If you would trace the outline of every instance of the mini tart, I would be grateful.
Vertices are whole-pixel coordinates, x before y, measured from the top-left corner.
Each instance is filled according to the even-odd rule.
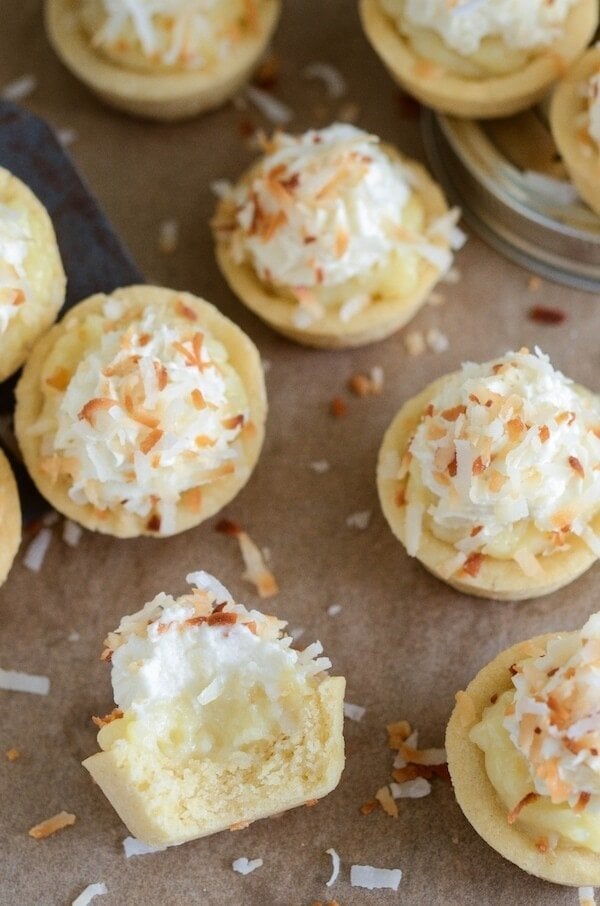
[[[416,556],[428,571],[457,590],[473,596],[502,601],[524,600],[549,594],[572,582],[595,563],[597,556],[581,538],[571,532],[567,533],[568,549],[559,549],[547,556],[534,557],[543,568],[538,575],[527,575],[514,559],[502,559],[488,555],[478,558],[471,571],[469,560],[448,575],[448,565],[458,554],[457,548],[449,542],[442,540],[433,533],[427,519],[423,519]],[[404,404],[393,420],[384,437],[378,457],[377,482],[379,497],[383,512],[395,536],[407,547],[407,503],[421,500],[426,490],[409,469],[401,478],[390,477],[388,464],[392,458],[399,457],[401,461],[407,453],[414,434],[437,394],[454,375],[448,375],[432,383],[422,392]],[[574,385],[574,390],[585,400],[594,398],[588,389]],[[593,532],[600,533],[600,512],[589,522]]]
[[[586,114],[586,99],[582,91],[588,80],[600,71],[600,48],[594,47],[585,53],[570,70],[557,86],[552,99],[550,111],[551,131],[566,168],[572,181],[583,199],[596,213],[600,215],[600,147],[591,137],[581,120]]]
[[[120,537],[175,534],[197,525],[221,509],[242,489],[256,464],[263,442],[267,405],[262,367],[258,351],[250,339],[234,324],[209,303],[190,294],[151,286],[133,286],[117,290],[108,297],[100,293],[79,303],[37,345],[28,361],[16,391],[15,429],[25,463],[39,490],[57,510],[87,528]],[[113,506],[75,502],[70,495],[74,482],[69,457],[42,454],[45,442],[55,451],[57,419],[74,375],[99,348],[100,338],[109,329],[124,330],[131,325],[138,326],[142,312],[152,318],[158,330],[177,328],[186,339],[180,343],[180,362],[204,374],[202,365],[204,333],[225,350],[225,366],[233,375],[246,401],[246,415],[234,415],[227,429],[237,432],[232,440],[233,462],[213,470],[214,476],[203,478],[199,485],[182,490],[174,506],[170,525],[166,526],[161,498],[155,498],[149,511],[142,515],[127,509],[127,489],[123,494],[123,500]],[[145,434],[138,444],[145,457],[156,454],[169,429],[162,430],[149,408],[129,403],[126,397],[116,404],[122,417],[129,415]],[[94,437],[102,447],[104,429],[96,430],[96,419],[102,417],[102,405],[92,411],[98,400],[96,395],[73,417],[67,414],[68,423],[87,422],[94,430]],[[118,306],[121,313],[111,320],[103,313],[108,302]],[[191,399],[198,410],[205,410],[205,400],[193,390]],[[209,444],[200,435],[195,441],[200,451]],[[167,369],[159,355],[155,368],[166,374]],[[42,413],[53,427],[47,428],[39,424]],[[68,358],[58,360],[57,348]],[[170,387],[167,379],[160,391]],[[190,452],[186,460],[195,459]],[[199,352],[194,344],[199,339]],[[187,439],[177,436],[176,441]]]
[[[395,81],[421,102],[441,112],[460,117],[477,118],[491,118],[505,116],[527,109],[542,99],[550,87],[582,52],[592,38],[598,25],[598,5],[596,0],[584,0],[569,13],[565,23],[564,35],[550,46],[535,54],[525,67],[513,73],[480,79],[470,79],[456,75],[433,62],[417,56],[409,41],[399,32],[393,20],[383,10],[379,0],[360,0],[360,11],[363,27],[370,42]]]
[[[66,281],[55,234],[51,221],[44,206],[24,183],[6,169],[0,167],[0,205],[22,216],[27,235],[25,241],[29,247],[22,263],[23,275],[17,282],[15,298],[16,312],[9,320],[5,330],[0,332],[0,381],[4,380],[20,368],[27,358],[30,350],[36,341],[52,324],[64,302]],[[0,306],[6,304],[3,300],[3,295],[7,290],[0,276]],[[0,211],[0,269],[2,266],[2,228]]]
[[[0,449],[0,585],[3,584],[8,574],[21,541],[21,513],[19,497],[16,482],[11,467],[4,453]]]
[[[242,302],[264,321],[281,334],[301,344],[318,348],[345,348],[362,346],[388,337],[407,323],[424,304],[430,292],[442,275],[441,269],[425,258],[420,258],[417,286],[408,294],[375,298],[370,292],[371,299],[365,307],[345,322],[339,315],[340,306],[324,305],[324,314],[305,326],[298,326],[295,316],[299,304],[291,295],[283,294],[276,286],[263,281],[250,261],[237,262],[231,252],[227,229],[219,226],[228,220],[227,198],[219,202],[213,224],[216,246],[216,258],[222,273],[231,289]],[[422,165],[401,155],[391,146],[384,144],[380,147],[390,159],[401,163],[410,174],[412,191],[422,205],[426,227],[445,219],[452,229],[451,219],[459,211],[450,212],[442,191]],[[444,236],[441,232],[428,240],[438,253],[451,255],[450,229]],[[240,184],[250,184],[259,163],[242,177]],[[360,285],[351,295],[360,295]],[[360,275],[355,280],[360,284]]]
[[[235,603],[218,581],[204,572],[188,575],[194,591],[178,599],[162,594],[132,617],[125,617],[116,631],[108,636],[103,658],[112,663],[112,681],[117,708],[104,718],[95,718],[101,751],[82,762],[134,836],[151,846],[175,845],[227,829],[238,830],[252,822],[318,800],[337,787],[344,765],[343,715],[344,677],[329,677],[330,659],[321,657],[320,642],[298,653],[290,647],[291,639],[284,633],[285,622]]]
[[[530,657],[540,649],[544,650],[551,639],[571,636],[579,633],[557,633],[544,635],[519,643],[504,651],[481,670],[468,686],[465,692],[457,694],[457,702],[448,724],[445,742],[449,769],[457,801],[466,817],[480,836],[505,858],[531,874],[554,883],[575,886],[600,886],[600,856],[582,847],[559,845],[554,849],[544,852],[537,846],[534,838],[519,827],[519,822],[509,823],[507,808],[500,799],[487,774],[484,751],[468,736],[473,727],[481,721],[484,710],[490,705],[492,697],[499,696],[512,688],[510,668],[513,664]]]
[[[55,51],[67,68],[106,103],[118,109],[137,116],[162,121],[172,121],[188,118],[219,106],[229,99],[246,82],[264,51],[275,29],[280,11],[280,0],[260,0],[256,8],[255,28],[238,44],[234,51],[210,69],[147,72],[121,66],[94,48],[78,18],[79,0],[47,0],[45,10],[46,30]]]

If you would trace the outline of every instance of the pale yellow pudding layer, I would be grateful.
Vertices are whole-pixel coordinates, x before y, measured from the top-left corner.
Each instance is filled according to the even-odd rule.
[[[0,334],[0,381],[11,375],[23,364],[36,340],[51,326],[64,302],[66,280],[53,226],[45,208],[27,186],[7,170],[0,167],[0,203],[11,209],[25,214],[31,236],[29,250],[24,262],[25,276],[28,287],[25,302],[18,307],[15,315],[11,319],[5,332]]]
[[[486,726],[498,750],[498,760],[490,770],[499,773],[510,773],[510,779],[499,778],[499,792],[495,787],[496,778],[489,777],[484,753],[472,737],[472,730],[480,724],[491,704],[492,697],[512,695],[510,665],[545,650],[548,640],[556,636],[545,635],[516,645],[504,651],[482,669],[463,692],[457,693],[457,703],[449,722],[446,735],[448,764],[457,801],[466,817],[480,836],[503,856],[527,872],[555,883],[573,886],[600,886],[600,856],[588,847],[565,837],[554,847],[546,846],[550,824],[573,834],[576,840],[578,823],[563,821],[561,805],[536,809],[537,803],[526,804],[513,824],[508,821],[509,810],[518,802],[521,790],[530,791],[533,785],[525,785],[521,764],[508,752],[508,761],[500,766],[500,754],[506,745],[513,745],[506,734],[506,741],[499,732],[496,720]],[[541,821],[544,831],[531,833],[527,824],[534,816],[535,826]],[[508,804],[504,801],[503,792],[510,797]],[[594,833],[594,839],[598,842],[598,834]]]
[[[16,483],[11,467],[4,453],[0,450],[0,585],[5,581],[12,564],[21,540],[21,514],[19,497]]]
[[[360,11],[363,27],[369,40],[393,78],[421,102],[442,112],[457,116],[482,118],[504,116],[526,109],[541,99],[554,81],[560,77],[585,48],[593,36],[598,24],[598,5],[596,0],[584,0],[572,9],[566,20],[562,35],[552,44],[533,53],[511,50],[500,39],[489,37],[483,40],[478,52],[468,57],[462,57],[444,44],[441,38],[429,30],[416,28],[404,35],[398,30],[395,20],[384,11],[380,0],[360,0]]]
[[[277,24],[280,11],[280,0],[263,0],[256,6],[256,15],[252,29],[245,32],[231,53],[227,53],[206,68],[192,69],[166,69],[159,64],[146,70],[134,66],[141,61],[133,50],[133,59],[125,53],[132,65],[123,64],[93,45],[81,19],[81,6],[79,0],[47,0],[45,7],[46,30],[52,46],[64,64],[107,104],[137,116],[166,121],[184,119],[221,105],[245,83],[265,50]]]
[[[470,739],[484,751],[486,772],[494,788],[509,812],[527,795],[534,790],[525,759],[512,742],[503,724],[506,707],[514,701],[514,691],[507,691],[500,696],[495,704],[484,710],[481,722],[470,731]],[[519,818],[519,826],[535,839],[546,838],[558,833],[563,844],[568,843],[586,848],[595,853],[600,853],[600,816],[585,810],[577,814],[567,803],[553,804],[548,797],[542,796],[524,808]]]

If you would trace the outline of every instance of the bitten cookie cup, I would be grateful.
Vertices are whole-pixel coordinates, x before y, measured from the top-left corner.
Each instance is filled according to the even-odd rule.
[[[442,192],[422,166],[401,156],[394,148],[379,143],[378,138],[352,126],[336,124],[298,136],[278,134],[266,143],[265,154],[234,186],[225,186],[213,222],[217,260],[225,278],[238,298],[264,321],[286,337],[309,346],[327,348],[359,346],[385,338],[408,322],[424,303],[431,289],[452,264],[452,248],[460,247],[466,237],[457,229],[458,209],[449,211]]]
[[[21,514],[19,497],[16,483],[11,467],[4,453],[0,449],[0,586],[6,579],[21,541]]]
[[[598,24],[598,5],[596,0],[582,0],[570,10],[560,30],[560,35],[545,46],[533,47],[517,52],[507,47],[501,37],[484,37],[476,53],[461,55],[430,28],[416,28],[412,37],[399,29],[398,22],[386,10],[382,0],[360,0],[360,11],[363,27],[370,42],[395,81],[421,102],[441,112],[460,117],[485,118],[507,116],[526,109],[541,100],[551,86],[584,50],[593,37]],[[399,2],[397,16],[403,15]],[[509,67],[514,59],[514,69]],[[462,15],[458,9],[454,15]]]
[[[114,291],[110,296],[98,294],[78,304],[35,346],[18,385],[15,429],[28,471],[42,494],[60,512],[88,528],[120,537],[175,534],[197,525],[222,508],[241,490],[254,468],[262,446],[267,405],[260,354],[249,338],[210,304],[190,294],[157,287],[135,286]]]
[[[572,181],[583,199],[600,216],[600,49],[595,47],[582,56],[557,86],[552,99],[550,111],[551,130],[558,149]]]
[[[591,807],[598,794],[581,796],[572,785],[577,779],[575,748],[595,765],[595,760],[585,748],[591,736],[583,744],[573,714],[577,708],[572,699],[559,720],[554,709],[559,701],[563,703],[564,683],[578,682],[564,677],[565,669],[539,670],[549,646],[557,645],[560,654],[575,651],[580,643],[580,632],[543,635],[513,646],[500,654],[477,674],[465,691],[457,693],[457,703],[447,727],[446,748],[450,773],[457,801],[466,817],[480,836],[501,855],[529,873],[554,883],[575,886],[600,886],[600,827],[597,810]],[[524,705],[515,694],[515,683],[525,683],[531,676],[538,680],[537,708],[532,699]],[[584,768],[584,785],[597,789],[597,768]],[[542,749],[535,739],[548,740],[550,759],[541,759]],[[552,686],[553,692],[542,689],[543,683]],[[514,726],[504,726],[508,714]],[[535,760],[531,763],[524,751]],[[597,633],[592,642],[597,646]]]
[[[224,21],[214,31],[215,5],[188,0],[147,11],[142,5],[136,10],[137,16],[110,11],[103,0],[46,0],[45,12],[47,33],[56,52],[68,69],[109,105],[133,115],[157,120],[170,121],[188,118],[223,104],[244,84],[259,61],[275,29],[280,11],[280,0],[226,0]]]
[[[343,714],[344,679],[326,674],[331,664],[317,641],[302,651],[292,649],[292,639],[284,633],[285,622],[235,603],[226,589],[208,573],[200,572],[187,576],[193,591],[176,599],[161,593],[135,615],[123,618],[117,631],[108,635],[103,658],[110,661],[116,709],[104,718],[95,718],[101,752],[86,759],[84,765],[134,836],[150,845],[175,845],[226,829],[237,830],[254,821],[318,800],[337,787],[344,765]]]
[[[52,324],[64,302],[66,280],[52,223],[43,205],[25,184],[4,168],[0,167],[0,382],[21,368],[35,342]]]
[[[468,363],[462,371],[443,377],[404,404],[386,432],[380,451],[376,473],[380,502],[391,529],[411,556],[415,556],[431,573],[463,593],[497,600],[523,600],[551,593],[577,578],[595,562],[600,552],[600,488],[598,484],[600,402],[592,392],[573,384],[553,369],[545,355],[522,350],[481,366]]]

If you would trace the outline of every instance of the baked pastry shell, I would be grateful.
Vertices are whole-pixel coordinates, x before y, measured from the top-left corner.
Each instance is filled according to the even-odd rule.
[[[298,304],[280,295],[261,281],[251,263],[238,264],[234,261],[226,241],[216,238],[216,258],[222,273],[233,292],[246,306],[274,329],[288,338],[310,347],[336,349],[362,346],[386,338],[406,324],[424,304],[429,293],[441,277],[439,270],[423,259],[418,287],[410,296],[387,297],[373,302],[347,322],[341,321],[336,310],[326,312],[322,318],[305,328],[298,328],[293,321]],[[383,144],[385,152],[409,168],[415,180],[414,188],[423,203],[427,224],[448,212],[448,207],[442,191],[423,166],[402,156],[393,147]],[[242,179],[251,178],[251,169]]]
[[[596,46],[585,53],[569,71],[565,77],[557,86],[553,95],[550,110],[550,121],[552,134],[570,177],[582,198],[600,216],[600,148],[594,148],[591,156],[586,156],[582,147],[582,143],[578,136],[580,130],[575,120],[582,108],[581,85],[600,70],[600,48]]]
[[[531,874],[557,884],[577,886],[600,886],[600,855],[580,847],[558,846],[555,851],[540,852],[531,836],[519,829],[518,821],[510,826],[507,819],[508,812],[488,777],[486,770],[484,752],[468,738],[472,727],[480,721],[494,694],[500,695],[512,687],[509,668],[513,663],[531,656],[531,646],[546,647],[548,641],[559,636],[564,637],[572,633],[556,633],[543,635],[515,645],[501,653],[481,670],[467,687],[466,692],[473,706],[472,710],[464,701],[456,705],[448,724],[445,741],[449,769],[457,801],[466,817],[480,836],[505,858]]]
[[[168,834],[158,815],[149,812],[144,794],[135,787],[126,768],[121,767],[113,751],[102,751],[83,760],[84,765],[134,837],[150,845],[176,845],[225,830],[236,824],[243,824],[276,815],[325,796],[338,785],[345,764],[343,726],[343,702],[346,680],[342,677],[327,677],[320,684],[317,691],[322,722],[328,729],[326,739],[322,741],[316,756],[321,770],[320,783],[308,783],[300,776],[290,776],[285,784],[269,791],[267,784],[263,787],[264,795],[250,807],[244,803],[242,792],[239,804],[223,809],[217,820],[207,820],[204,825],[174,837]],[[215,798],[219,796],[218,784],[214,790]]]
[[[247,335],[209,303],[188,293],[150,286],[133,286],[117,290],[110,295],[133,306],[151,306],[164,311],[176,300],[180,300],[197,314],[197,326],[208,330],[227,350],[229,363],[237,372],[244,386],[248,400],[249,420],[241,436],[244,470],[201,486],[201,507],[195,513],[181,501],[177,505],[175,534],[194,527],[216,513],[232,500],[246,483],[258,459],[264,438],[267,403],[262,365],[258,351]],[[73,502],[68,495],[70,485],[68,477],[60,476],[55,483],[40,468],[41,436],[31,436],[28,430],[39,418],[45,400],[40,388],[44,364],[55,343],[75,324],[83,324],[90,315],[101,313],[106,295],[97,294],[83,301],[71,309],[62,321],[37,343],[27,363],[16,390],[15,430],[26,466],[40,493],[61,513],[89,529],[123,538],[144,535],[165,537],[147,528],[147,519],[129,512],[122,506],[100,512],[90,504],[80,505]]]
[[[30,249],[25,260],[24,265],[31,292],[26,302],[10,321],[6,330],[0,337],[0,381],[4,380],[21,367],[39,336],[45,332],[55,320],[65,298],[66,279],[53,226],[45,207],[28,187],[8,170],[0,167],[0,201],[10,207],[26,211],[32,238]]]
[[[431,74],[426,78],[418,74],[418,64],[423,61],[413,51],[409,43],[398,31],[392,19],[382,10],[379,0],[360,0],[359,7],[363,28],[371,44],[396,82],[422,103],[441,112],[460,117],[487,118],[507,116],[529,108],[542,99],[553,82],[560,77],[585,48],[593,36],[598,25],[598,0],[584,0],[568,14],[563,35],[543,52],[538,54],[524,67],[513,73],[479,79],[468,79],[451,73],[439,67],[439,74]]]
[[[436,538],[424,521],[419,546],[416,557],[432,574],[459,591],[475,596],[501,601],[525,600],[549,594],[572,582],[595,562],[596,557],[587,545],[576,535],[569,536],[570,549],[539,558],[544,574],[538,577],[527,577],[515,560],[503,560],[489,556],[485,556],[477,577],[459,573],[448,578],[443,575],[443,567],[457,551],[454,545]],[[379,454],[377,470],[377,483],[380,502],[385,516],[395,536],[406,546],[405,515],[406,507],[397,505],[396,496],[404,481],[386,478],[384,466],[391,452],[397,452],[401,460],[427,406],[452,374],[437,380],[403,405],[393,420],[384,437]],[[591,391],[575,384],[575,390],[584,397],[592,396]],[[600,533],[600,511],[591,523],[593,529]]]
[[[225,59],[209,71],[195,71],[147,73],[119,66],[92,48],[89,39],[81,27],[70,26],[77,14],[77,0],[46,0],[45,17],[47,34],[56,53],[69,70],[109,105],[136,116],[163,121],[173,121],[188,118],[219,106],[232,96],[246,82],[267,46],[277,24],[281,8],[280,0],[267,0],[259,6],[257,34],[247,38]]]
[[[6,579],[13,562],[21,541],[21,531],[22,525],[20,504],[17,486],[11,467],[4,453],[0,449],[0,586]]]

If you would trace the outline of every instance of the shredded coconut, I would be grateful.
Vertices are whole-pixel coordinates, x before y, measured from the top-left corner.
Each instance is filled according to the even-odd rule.
[[[431,790],[431,783],[425,778],[419,777],[412,780],[408,780],[402,783],[391,783],[390,787],[392,794],[395,799],[406,798],[421,798],[430,794]]]
[[[81,539],[83,531],[80,525],[69,519],[65,519],[63,526],[62,537],[64,542],[71,547],[77,547]]]
[[[596,901],[595,897],[594,888],[590,887],[578,887],[578,896],[579,906],[596,906]]]
[[[291,108],[268,92],[253,85],[248,85],[245,89],[245,95],[257,108],[269,122],[275,125],[286,125],[292,120],[294,115]]]
[[[347,86],[346,81],[340,71],[330,63],[320,62],[314,62],[307,65],[303,71],[304,77],[310,79],[317,79],[323,82],[329,97],[333,100],[337,100],[343,97],[347,91]]]
[[[171,218],[161,222],[159,229],[159,248],[160,252],[166,255],[173,254],[177,249],[179,241],[179,222]]]
[[[360,722],[366,713],[366,708],[358,705],[347,702],[344,702],[343,709],[345,717],[356,722]]]
[[[52,539],[52,533],[50,528],[44,527],[39,530],[30,543],[26,551],[23,562],[26,568],[34,572],[39,572],[42,567],[50,544]]]
[[[0,668],[0,689],[22,692],[41,695],[48,695],[50,688],[50,681],[48,677],[39,675],[32,675],[18,671],[6,670]]]
[[[17,314],[21,306],[26,303],[30,295],[30,290],[25,269],[25,264],[32,238],[28,217],[25,211],[0,203],[0,336],[6,331],[11,321]]]
[[[566,377],[552,367],[548,358],[537,349],[534,355],[523,349],[482,365],[466,364],[459,373],[446,379],[426,410],[411,442],[406,520],[408,552],[416,554],[423,518],[427,518],[432,531],[467,557],[461,569],[475,575],[481,563],[481,553],[520,560],[529,574],[533,568],[530,558],[517,557],[516,552],[525,547],[534,555],[547,555],[568,544],[570,531],[592,545],[590,535],[596,536],[589,523],[600,508],[600,407],[594,398],[581,396]],[[428,507],[411,498],[411,478],[415,474],[427,493]]]
[[[310,468],[318,474],[323,474],[330,470],[330,463],[326,460],[318,460],[310,463]]]
[[[0,97],[4,100],[18,103],[26,99],[36,90],[38,82],[36,77],[32,74],[26,74],[5,85],[0,92]]]
[[[108,893],[108,888],[104,882],[89,884],[72,903],[72,906],[87,906],[95,897]]]
[[[338,604],[331,604],[327,609],[327,616],[337,616],[343,609],[342,605]]]
[[[365,530],[369,525],[371,517],[371,511],[359,511],[349,515],[346,519],[346,525],[350,528],[355,528],[359,530]]]
[[[378,889],[390,889],[397,892],[402,876],[402,871],[399,869],[383,869],[370,866],[360,865],[352,865],[350,877],[351,886],[363,888],[371,890]]]
[[[242,875],[247,875],[259,868],[264,864],[262,859],[258,858],[253,860],[249,860],[244,857],[240,857],[231,864],[234,871]]]
[[[127,836],[123,841],[123,846],[125,857],[129,859],[134,856],[156,853],[166,850],[167,846],[152,846],[141,841],[131,836]]]
[[[327,887],[331,887],[335,882],[339,875],[341,862],[340,857],[336,850],[333,848],[326,849],[326,853],[330,855],[332,860],[332,872],[330,877],[326,884]]]

